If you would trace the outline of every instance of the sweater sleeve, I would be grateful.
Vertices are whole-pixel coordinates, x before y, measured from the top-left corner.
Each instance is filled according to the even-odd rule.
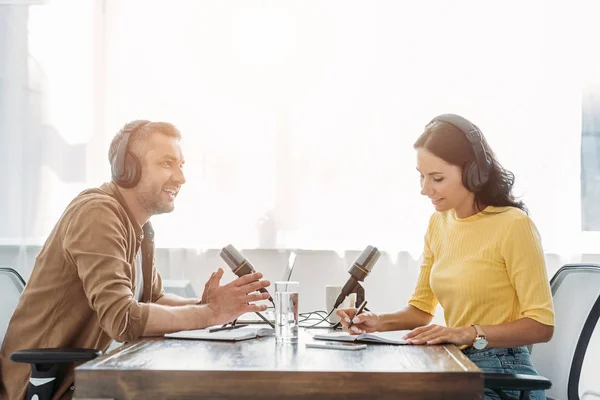
[[[554,326],[554,314],[552,298],[540,236],[537,229],[529,217],[523,216],[511,222],[501,248],[502,255],[505,261],[507,271],[512,285],[516,291],[520,306],[521,316],[533,319],[543,324]]]
[[[416,287],[408,304],[413,306],[429,314],[434,315],[438,302],[431,288],[430,283],[431,270],[434,262],[434,256],[431,247],[431,243],[434,220],[433,216],[431,217],[425,237],[424,243],[423,260],[420,267],[420,272],[417,281]]]

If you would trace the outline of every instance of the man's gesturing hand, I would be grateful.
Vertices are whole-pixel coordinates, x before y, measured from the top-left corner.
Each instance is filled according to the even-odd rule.
[[[250,303],[270,298],[268,293],[257,293],[259,289],[268,287],[271,282],[264,280],[260,280],[263,275],[257,272],[243,276],[223,286],[219,286],[220,279],[224,271],[220,268],[211,279],[210,291],[206,294],[207,308],[211,310],[211,325],[217,325],[227,323],[234,320],[244,313],[266,311],[267,305],[258,305]],[[203,301],[205,297],[203,294]]]

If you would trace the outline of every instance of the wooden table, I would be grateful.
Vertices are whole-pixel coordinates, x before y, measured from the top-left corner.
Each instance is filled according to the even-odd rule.
[[[217,342],[156,338],[127,344],[112,352],[76,368],[75,398],[80,400],[89,399],[162,399],[355,399],[481,399],[483,390],[483,380],[479,369],[453,345],[437,346],[400,346],[369,344],[366,350],[352,351],[306,348],[305,342],[312,341],[312,334],[324,331],[300,329],[300,343],[293,345],[278,345],[273,336],[239,342]]]

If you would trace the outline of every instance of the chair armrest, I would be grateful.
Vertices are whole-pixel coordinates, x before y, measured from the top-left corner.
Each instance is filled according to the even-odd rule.
[[[525,390],[529,391],[538,390],[546,390],[551,388],[552,384],[550,380],[542,376],[518,374],[483,373],[484,381],[484,387],[490,389],[513,390]]]
[[[42,349],[36,349],[20,350],[11,354],[10,357],[12,361],[21,363],[44,364],[49,364],[70,363],[88,361],[92,360],[102,354],[101,350],[76,348],[44,348]]]

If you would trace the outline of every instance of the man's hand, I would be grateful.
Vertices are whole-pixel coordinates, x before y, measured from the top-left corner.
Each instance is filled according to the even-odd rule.
[[[271,282],[264,280],[260,280],[263,275],[257,272],[238,278],[224,286],[220,286],[220,279],[223,274],[223,270],[219,269],[211,278],[205,287],[202,304],[203,304],[206,297],[206,306],[211,312],[211,318],[210,325],[217,325],[227,323],[234,320],[244,313],[266,311],[267,305],[258,305],[250,303],[270,298],[268,293],[256,293],[259,289],[268,287]]]
[[[219,287],[219,282],[222,277],[224,272],[222,268],[218,268],[217,272],[212,272],[211,276],[205,285],[200,304],[205,305],[209,303],[211,298],[211,294],[215,289]]]
[[[475,339],[476,333],[473,327],[450,328],[433,324],[420,327],[413,330],[404,337],[411,344],[422,345],[420,344],[433,345],[447,343],[452,343],[458,346],[467,345],[471,345]]]

